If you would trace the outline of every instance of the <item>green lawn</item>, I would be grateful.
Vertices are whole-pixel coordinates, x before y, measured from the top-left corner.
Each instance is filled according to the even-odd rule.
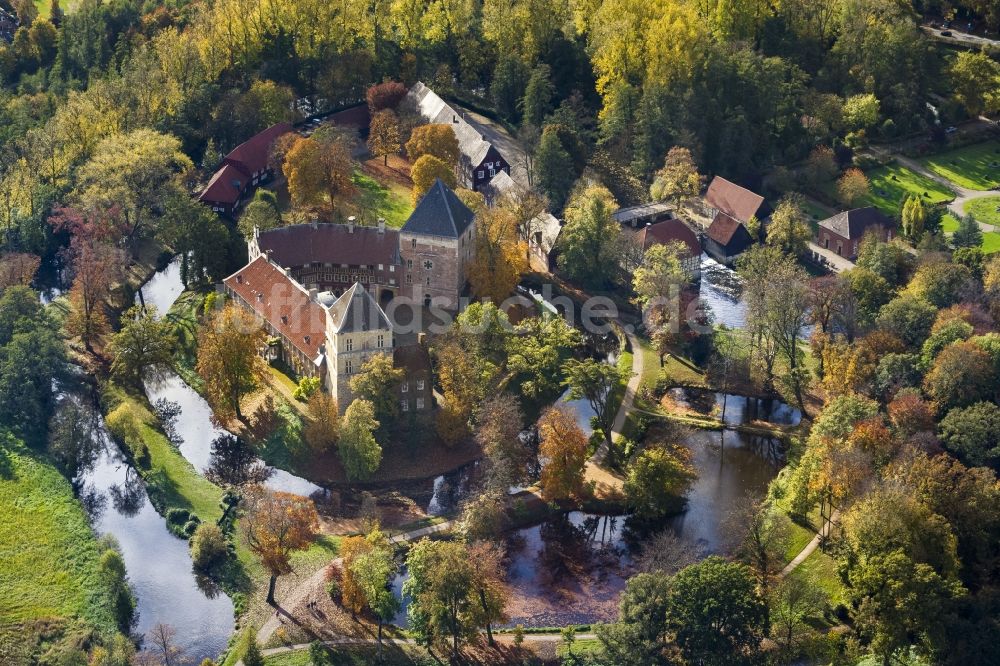
[[[1000,185],[1000,141],[990,141],[985,143],[972,145],[923,158],[920,162],[935,173],[964,188],[976,190],[990,190]]]
[[[971,200],[965,204],[965,213],[971,213],[980,222],[994,225],[995,228],[1000,226],[1000,195]]]
[[[356,201],[357,214],[365,221],[372,223],[379,217],[385,218],[388,227],[401,228],[413,210],[410,190],[402,185],[396,183],[382,184],[370,176],[359,171],[354,171],[353,181],[358,190]]]
[[[945,213],[942,217],[942,231],[948,233],[952,233],[958,229],[959,221],[952,213]]]
[[[139,465],[139,469],[146,481],[151,500],[161,509],[176,507],[193,511],[204,522],[218,520],[222,514],[221,502],[223,491],[199,474],[162,432],[156,417],[150,410],[144,400],[127,393],[119,387],[109,384],[104,391],[109,429],[138,457],[144,445],[150,460],[147,466]]]
[[[116,631],[109,593],[99,573],[100,548],[82,507],[73,497],[70,484],[45,458],[37,455],[11,436],[0,434],[0,654],[8,646],[16,648],[18,642],[25,641],[26,632],[15,629],[11,636],[12,626],[44,619],[60,621],[79,619],[103,632]]]
[[[905,197],[916,195],[920,197],[925,204],[946,202],[954,199],[955,194],[941,184],[904,167],[896,165],[876,169],[866,173],[870,182],[870,194],[866,196],[863,205],[874,205],[887,215],[896,216]]]

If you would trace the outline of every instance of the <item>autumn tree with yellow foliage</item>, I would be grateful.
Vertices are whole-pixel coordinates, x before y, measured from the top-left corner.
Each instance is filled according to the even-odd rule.
[[[288,181],[288,187],[294,206],[306,208],[325,208],[332,215],[338,201],[348,197],[356,191],[353,181],[353,164],[349,141],[344,135],[330,129],[315,132],[312,136],[298,138],[285,155],[282,170]]]
[[[454,169],[435,155],[425,154],[415,161],[411,169],[411,178],[413,182],[412,198],[415,205],[428,191],[438,178],[451,189],[455,189],[457,182]]]
[[[539,457],[543,462],[540,483],[545,500],[560,500],[580,495],[584,488],[584,471],[587,458],[588,440],[573,414],[565,406],[555,406],[547,409],[538,420],[538,427],[540,440]]]
[[[213,410],[214,416],[223,422],[233,417],[243,420],[240,404],[243,397],[257,390],[266,375],[266,365],[259,353],[266,341],[266,335],[260,323],[253,314],[231,303],[216,313],[202,329],[199,338],[198,353],[196,370],[204,382],[206,397]]]
[[[487,298],[499,304],[512,293],[522,275],[528,268],[526,243],[518,237],[518,221],[513,212],[503,207],[495,207],[482,210],[477,217],[474,259],[467,266],[468,278],[474,294],[480,298]]]

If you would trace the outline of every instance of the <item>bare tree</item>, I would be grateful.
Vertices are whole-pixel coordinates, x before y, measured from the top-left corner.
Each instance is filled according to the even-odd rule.
[[[137,660],[141,666],[185,666],[194,662],[186,653],[184,648],[177,644],[175,640],[177,632],[175,628],[168,624],[156,623],[145,636],[145,640],[149,645],[137,656]]]

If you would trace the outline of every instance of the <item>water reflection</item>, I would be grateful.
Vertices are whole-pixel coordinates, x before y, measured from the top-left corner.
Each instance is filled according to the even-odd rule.
[[[206,658],[214,658],[225,649],[234,627],[232,602],[224,595],[206,595],[193,572],[187,543],[169,533],[164,520],[147,500],[145,485],[140,476],[120,454],[108,435],[100,414],[95,432],[100,444],[95,462],[79,477],[81,501],[97,534],[112,534],[119,544],[137,602],[137,632],[142,635],[158,623],[168,624],[176,628],[178,645],[196,662]],[[86,401],[64,396],[61,401],[64,405],[71,400],[81,407],[87,407]]]
[[[738,425],[760,420],[779,425],[797,425],[801,419],[801,411],[777,399],[735,395],[687,388],[675,388],[667,391],[671,398],[680,406],[705,415],[709,415],[723,420],[727,424]]]
[[[136,295],[136,304],[144,304],[148,306],[154,306],[161,315],[165,314],[176,301],[184,290],[184,285],[181,279],[181,266],[182,260],[179,254],[164,268],[156,273],[144,284]]]

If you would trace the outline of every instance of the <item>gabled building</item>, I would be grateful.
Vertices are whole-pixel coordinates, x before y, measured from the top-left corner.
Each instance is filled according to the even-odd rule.
[[[842,212],[818,222],[817,244],[853,261],[857,258],[860,242],[867,233],[874,233],[883,243],[892,240],[895,226],[891,220],[874,207],[865,207]]]
[[[704,198],[711,222],[706,233],[705,250],[719,262],[729,264],[755,241],[745,226],[751,219],[755,219],[763,228],[772,211],[764,197],[716,175],[708,186]]]
[[[307,289],[293,279],[282,269],[261,255],[223,281],[226,293],[235,303],[259,316],[273,339],[267,350],[269,361],[280,360],[298,376],[319,377],[324,389],[337,399],[341,412],[354,400],[349,383],[370,357],[379,353],[394,354],[393,329],[386,315],[368,290],[358,282],[338,297],[331,293]]]
[[[680,219],[673,218],[643,227],[635,232],[636,240],[644,251],[655,245],[675,243],[680,245],[683,249],[680,258],[682,266],[692,278],[698,278],[700,274],[701,256],[702,249],[697,234]]]
[[[460,175],[460,185],[479,192],[500,172],[510,173],[510,164],[494,145],[485,139],[482,133],[465,118],[464,113],[453,108],[422,82],[418,82],[409,90],[408,97],[415,104],[421,115],[428,123],[450,125],[453,129],[458,141],[461,154]]]
[[[279,123],[268,128],[233,149],[224,159],[222,164],[199,195],[199,200],[221,214],[232,215],[251,196],[259,185],[268,181],[273,177],[273,171],[270,166],[270,154],[275,141],[284,134],[292,131],[292,125],[288,123]]]
[[[418,303],[428,306],[434,305],[449,310],[458,310],[460,296],[466,283],[466,267],[472,259],[474,249],[475,217],[473,212],[438,178],[424,196],[399,232],[400,254],[403,264],[403,282],[400,293]]]
[[[359,226],[350,218],[347,225],[318,223],[291,225],[261,232],[256,230],[248,245],[248,254],[251,261],[264,254],[275,264],[284,268],[294,280],[308,288],[331,292],[339,296],[356,283],[361,283],[384,306],[398,293],[402,277],[398,230],[386,228],[384,220],[379,220],[376,226]]]
[[[743,224],[723,213],[719,213],[714,218],[705,235],[704,248],[707,253],[722,264],[732,264],[739,255],[748,249],[753,244],[754,240]]]
[[[718,213],[722,213],[745,225],[753,216],[763,223],[771,214],[771,208],[764,198],[748,189],[733,183],[717,175],[711,182],[706,191],[704,199],[709,211],[709,216],[714,219]]]

